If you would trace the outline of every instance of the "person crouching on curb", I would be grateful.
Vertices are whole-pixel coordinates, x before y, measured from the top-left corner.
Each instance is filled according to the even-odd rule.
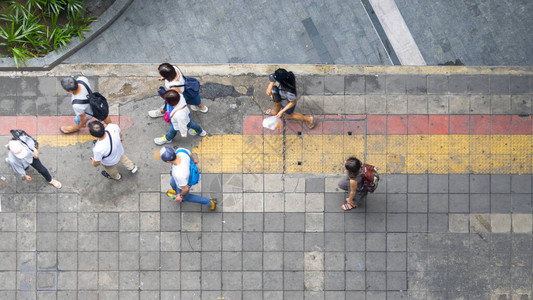
[[[210,199],[196,195],[190,193],[190,187],[198,182],[200,177],[197,166],[198,162],[194,160],[190,151],[183,148],[179,148],[175,151],[169,147],[162,147],[158,154],[158,158],[167,163],[171,163],[171,178],[170,183],[172,190],[167,191],[167,195],[172,198],[177,202],[182,202],[182,201],[198,203],[208,206],[210,210],[215,210],[217,201],[214,198]]]
[[[14,172],[24,177],[28,181],[33,180],[30,176],[26,174],[25,170],[31,165],[35,169],[44,177],[47,182],[59,190],[63,186],[58,180],[53,179],[49,172],[42,164],[39,158],[39,153],[32,138],[27,136],[22,136],[19,138],[23,141],[17,140],[12,140],[5,146],[9,151],[6,161],[10,164]]]
[[[168,133],[162,137],[153,139],[157,145],[162,145],[166,143],[170,143],[177,134],[178,129],[183,138],[187,137],[187,133],[190,135],[198,135],[202,137],[207,135],[207,132],[200,127],[197,123],[190,118],[190,112],[183,97],[181,97],[179,93],[173,90],[169,90],[164,93],[163,98],[173,109],[170,115],[171,123]]]
[[[120,162],[122,164],[132,173],[137,173],[138,168],[124,153],[124,149],[122,145],[122,134],[118,125],[110,123],[104,127],[104,125],[98,121],[93,121],[89,123],[89,130],[91,135],[97,139],[93,147],[92,165],[96,167],[101,164],[104,168],[101,173],[104,177],[116,180],[120,180],[121,176],[115,166]]]
[[[355,157],[350,157],[345,161],[344,167],[347,172],[347,176],[342,179],[338,184],[339,188],[346,191],[349,191],[349,195],[346,199],[346,203],[342,205],[342,209],[346,211],[356,208],[364,196],[365,197],[367,195],[368,191],[364,184],[363,179],[362,164],[360,160]]]
[[[275,71],[274,73],[269,75],[270,85],[267,87],[266,94],[271,96],[274,103],[274,110],[268,109],[265,114],[276,116],[280,120],[284,115],[288,118],[300,121],[304,121],[307,122],[307,127],[310,129],[314,128],[316,121],[315,117],[311,116],[306,116],[300,113],[294,112],[296,107],[297,99],[296,101],[297,95],[295,77],[293,73],[281,68]],[[279,86],[275,84],[278,82]]]

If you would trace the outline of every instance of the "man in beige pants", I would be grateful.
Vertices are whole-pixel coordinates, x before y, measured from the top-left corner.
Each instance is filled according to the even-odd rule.
[[[138,169],[136,165],[124,154],[124,150],[122,144],[122,134],[120,128],[115,124],[107,124],[104,128],[104,125],[98,121],[89,122],[89,130],[91,135],[97,138],[93,148],[92,166],[96,167],[100,164],[104,166],[104,170],[101,173],[104,177],[116,180],[120,180],[121,176],[115,166],[120,162],[123,165],[132,173],[136,173]]]

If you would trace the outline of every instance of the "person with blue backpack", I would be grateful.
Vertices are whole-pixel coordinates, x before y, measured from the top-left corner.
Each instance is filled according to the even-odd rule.
[[[200,179],[199,171],[197,166],[198,162],[194,160],[190,151],[184,148],[179,148],[175,151],[169,147],[162,147],[158,153],[161,160],[172,165],[171,170],[171,177],[170,184],[172,188],[166,194],[177,202],[182,202],[182,201],[198,203],[208,206],[210,210],[215,210],[217,202],[215,198],[207,198],[196,195],[190,193],[190,187],[198,183]]]
[[[158,70],[161,77],[159,80],[164,81],[165,86],[159,88],[158,93],[162,99],[165,91],[174,90],[184,97],[186,101],[186,104],[190,105],[191,110],[207,113],[208,107],[202,104],[199,92],[200,84],[197,79],[190,77],[185,77],[177,66],[172,65],[168,63],[159,64]],[[161,108],[149,111],[148,113],[150,117],[155,118],[166,116],[166,120],[171,112],[165,104]]]

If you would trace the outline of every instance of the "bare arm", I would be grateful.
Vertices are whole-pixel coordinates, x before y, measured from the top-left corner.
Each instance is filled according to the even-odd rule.
[[[275,82],[270,82],[269,86],[267,87],[266,94],[270,96],[271,94],[272,96],[272,89],[275,84]]]
[[[185,185],[185,186],[180,189],[182,189],[181,193],[180,193],[176,195],[176,200],[174,201],[181,202],[182,202],[185,195],[187,195],[187,194],[189,190],[189,186],[187,185]]]
[[[94,158],[91,157],[91,159],[93,167],[96,167],[100,165],[102,163],[99,161],[95,161]]]

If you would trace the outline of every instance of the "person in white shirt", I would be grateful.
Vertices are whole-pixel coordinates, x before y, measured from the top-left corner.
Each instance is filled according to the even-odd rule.
[[[161,76],[160,81],[164,81],[165,87],[160,87],[158,93],[160,97],[163,97],[164,92],[170,90],[174,90],[182,95],[185,89],[185,79],[183,75],[178,67],[168,63],[164,63],[158,66],[158,71]],[[192,110],[207,113],[208,107],[201,103],[201,98],[199,94],[195,99],[187,99],[187,102],[183,102],[183,105],[190,104]],[[166,108],[163,105],[161,108],[149,111],[149,116],[153,118],[161,117],[165,115]]]
[[[93,112],[89,104],[83,104],[75,103],[76,100],[86,100],[89,92],[83,84],[79,84],[78,81],[84,82],[91,89],[89,82],[87,78],[83,76],[79,76],[78,78],[70,77],[66,77],[61,80],[61,84],[64,90],[71,94],[72,94],[71,99],[72,107],[76,115],[74,119],[75,125],[61,126],[60,130],[63,134],[67,134],[79,131],[83,127],[85,127],[87,122],[92,118]],[[104,122],[105,124],[109,124],[112,121],[108,115]]]
[[[198,133],[202,137],[207,135],[207,132],[201,128],[202,127],[190,118],[190,112],[187,106],[182,104],[186,101],[180,95],[180,94],[173,90],[165,91],[163,98],[173,109],[170,115],[171,123],[168,133],[161,137],[153,139],[157,145],[162,145],[168,143],[170,143],[177,134],[178,130],[183,138],[187,137],[187,133],[190,135],[197,135]]]
[[[196,195],[190,193],[189,178],[191,174],[190,167],[191,167],[191,163],[198,164],[198,161],[195,161],[192,154],[189,150],[183,148],[179,148],[175,151],[169,147],[162,147],[159,152],[158,155],[161,160],[172,165],[171,170],[171,178],[170,183],[172,190],[167,191],[167,195],[169,196],[177,202],[182,202],[182,201],[198,203],[208,206],[210,210],[215,210],[217,201],[215,198],[208,198]]]
[[[122,134],[118,125],[114,124],[109,124],[104,127],[104,125],[98,121],[93,121],[89,123],[89,130],[91,135],[97,139],[93,147],[92,165],[96,167],[103,164],[104,169],[101,173],[104,177],[113,179],[120,180],[121,176],[115,166],[120,162],[122,164],[132,173],[137,173],[138,168],[124,153],[124,149],[122,145]]]

